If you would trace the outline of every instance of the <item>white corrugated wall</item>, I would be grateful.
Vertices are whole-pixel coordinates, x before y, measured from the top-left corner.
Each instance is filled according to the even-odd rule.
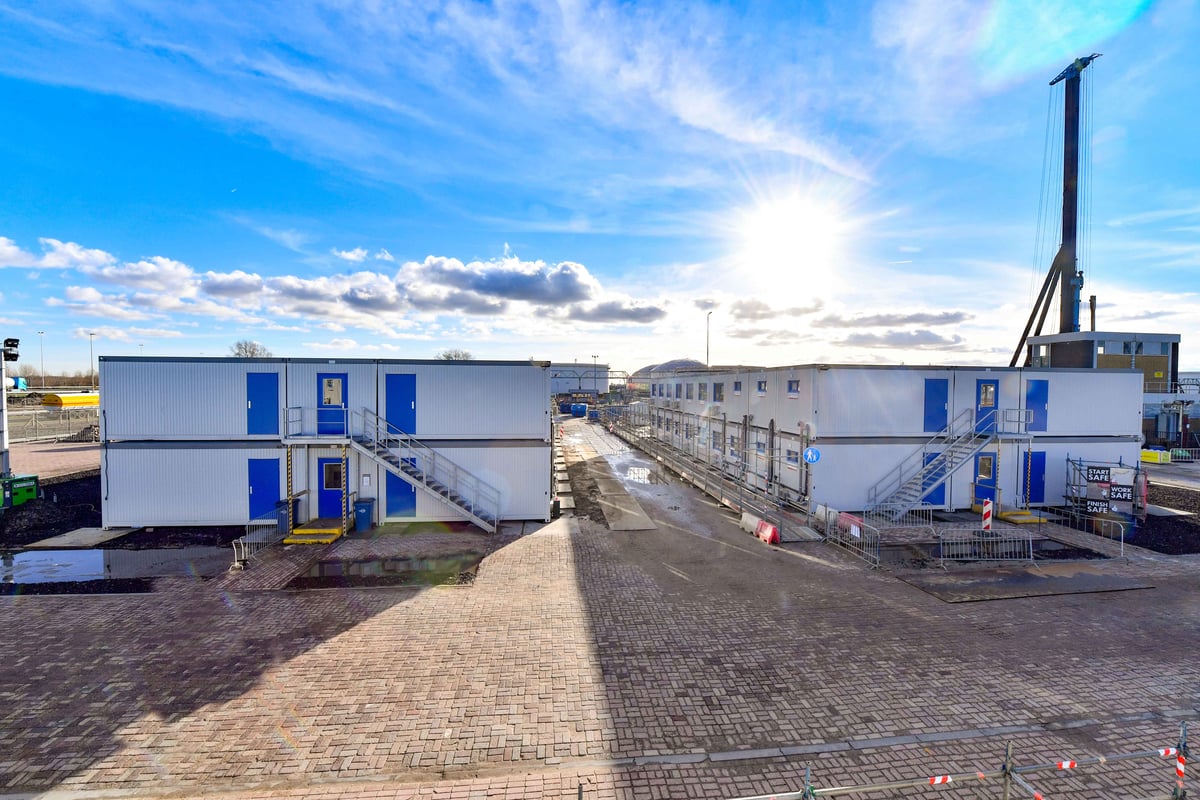
[[[102,513],[105,527],[157,525],[213,525],[244,524],[249,518],[249,495],[248,460],[252,458],[280,458],[282,497],[284,476],[284,448],[196,447],[167,445],[126,447],[108,445],[103,448],[101,460]]]
[[[107,440],[154,439],[226,440],[262,437],[247,437],[247,372],[283,373],[284,364],[277,361],[137,359],[102,359],[99,366],[102,438]],[[283,391],[281,384],[280,397],[282,403]]]

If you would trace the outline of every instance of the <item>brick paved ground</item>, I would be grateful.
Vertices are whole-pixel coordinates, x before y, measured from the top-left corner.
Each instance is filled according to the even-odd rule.
[[[1173,745],[1180,720],[1200,718],[1200,583],[1197,557],[1149,557],[1136,551],[1105,564],[1116,573],[1152,577],[1157,589],[950,605],[822,544],[769,548],[736,529],[736,520],[690,490],[668,482],[628,488],[660,527],[653,532],[612,533],[593,520],[560,520],[487,556],[473,586],[426,589],[239,591],[233,583],[170,581],[152,596],[0,598],[0,792],[71,790],[230,797],[572,797],[581,782],[587,798],[718,797],[799,787],[806,761],[819,787],[998,767],[1007,740],[1029,761]],[[1047,797],[1166,797],[1172,775],[1167,762],[1147,760],[1041,779]],[[996,784],[962,786],[952,796],[998,797]]]
[[[48,479],[63,479],[78,477],[98,471],[100,464],[100,444],[94,443],[41,442],[24,442],[10,444],[10,460],[13,471],[19,474],[35,474],[45,483]]]

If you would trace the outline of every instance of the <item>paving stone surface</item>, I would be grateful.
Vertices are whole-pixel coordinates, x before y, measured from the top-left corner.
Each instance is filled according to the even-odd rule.
[[[100,444],[94,443],[41,442],[22,442],[10,444],[10,461],[12,470],[19,474],[37,474],[43,483],[83,476],[97,472],[100,466]]]
[[[819,787],[996,769],[1010,740],[1024,764],[1174,745],[1181,721],[1200,720],[1200,558],[1129,554],[1103,563],[1117,575],[1154,576],[1155,590],[949,605],[821,543],[770,547],[738,530],[737,519],[685,486],[669,482],[626,487],[659,526],[655,532],[611,533],[590,520],[560,519],[489,553],[470,587],[275,591],[266,566],[210,582],[173,579],[150,595],[0,597],[0,793],[72,792],[191,797],[573,797],[582,783],[585,798],[727,797],[801,788],[806,763]],[[1173,779],[1169,760],[1148,759],[1036,776],[1047,797],[1127,798],[1169,795]],[[998,783],[956,784],[953,797],[999,797]],[[613,445],[613,473],[649,463]],[[576,446],[572,459],[601,457]],[[281,555],[281,574],[297,565]]]

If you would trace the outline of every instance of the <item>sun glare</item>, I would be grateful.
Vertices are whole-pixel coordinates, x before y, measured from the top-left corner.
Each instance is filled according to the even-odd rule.
[[[844,218],[834,206],[820,203],[799,193],[763,202],[742,214],[736,229],[737,247],[736,257],[740,271],[760,289],[772,287],[811,296],[826,298],[837,286],[843,236],[846,227]]]

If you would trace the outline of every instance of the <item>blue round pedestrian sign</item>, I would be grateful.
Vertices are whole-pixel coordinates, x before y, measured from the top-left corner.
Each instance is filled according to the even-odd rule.
[[[803,452],[803,457],[806,463],[813,464],[818,462],[821,456],[820,451],[814,447],[808,447]]]

